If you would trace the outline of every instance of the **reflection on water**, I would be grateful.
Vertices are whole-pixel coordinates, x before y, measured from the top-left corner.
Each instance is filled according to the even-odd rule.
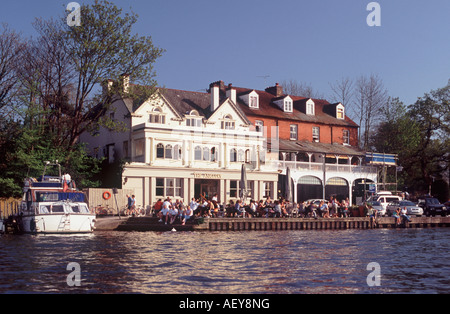
[[[448,263],[450,255],[448,240],[450,229],[413,229],[403,230],[268,231],[256,232],[169,232],[162,233],[103,232],[82,236],[0,236],[0,293],[26,292],[75,293],[282,293],[387,293],[393,292],[416,293],[448,293],[450,286],[450,267]],[[367,287],[366,279],[370,272],[365,269],[370,262],[378,262],[381,267],[381,287]],[[66,268],[72,261],[81,265],[81,287],[69,287],[65,280],[70,273]]]

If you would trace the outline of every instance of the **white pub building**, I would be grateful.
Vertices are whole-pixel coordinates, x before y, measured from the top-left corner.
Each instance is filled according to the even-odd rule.
[[[81,141],[87,143],[90,150],[99,157],[103,156],[112,161],[119,159],[127,160],[122,177],[122,188],[134,190],[138,205],[152,205],[159,199],[170,197],[174,199],[183,199],[185,203],[204,194],[210,198],[216,194],[221,205],[239,198],[242,163],[245,165],[249,189],[248,199],[260,200],[269,195],[272,199],[277,197],[278,181],[279,172],[275,169],[266,170],[261,164],[265,158],[265,139],[262,132],[256,130],[236,103],[236,91],[232,88],[226,91],[226,95],[222,95],[217,82],[210,85],[210,93],[193,92],[171,89],[159,89],[147,100],[137,105],[128,99],[118,99],[113,104],[110,116],[126,125],[128,132],[118,133],[101,127],[96,136],[84,135]],[[126,78],[123,88],[130,88]]]

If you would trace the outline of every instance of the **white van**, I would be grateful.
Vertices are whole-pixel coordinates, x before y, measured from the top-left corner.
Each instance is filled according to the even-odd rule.
[[[384,210],[386,210],[388,204],[389,204],[393,201],[398,200],[402,200],[401,197],[393,195],[389,192],[379,192],[379,194],[374,195],[371,197],[370,197],[368,201],[376,201],[380,202]]]

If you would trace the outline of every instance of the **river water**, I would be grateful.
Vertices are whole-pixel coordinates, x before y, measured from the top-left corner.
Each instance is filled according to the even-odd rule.
[[[450,289],[450,229],[428,229],[336,230],[216,232],[99,232],[89,235],[48,235],[0,236],[0,293],[110,293],[183,294],[244,294],[339,293],[448,293]],[[66,268],[70,263],[78,263],[79,268]],[[71,286],[74,278],[80,278],[79,285]],[[378,263],[378,268],[367,268],[369,263]],[[368,286],[368,276],[376,285]]]

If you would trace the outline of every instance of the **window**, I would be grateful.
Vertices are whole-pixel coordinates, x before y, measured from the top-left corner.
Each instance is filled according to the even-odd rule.
[[[158,145],[157,143],[156,152],[156,157],[159,158],[164,158],[164,151],[165,149],[163,144],[159,143]]]
[[[165,179],[163,178],[156,178],[156,196],[164,196],[164,187]]]
[[[343,142],[344,144],[348,144],[349,146],[350,142],[350,137],[349,130],[343,130]]]
[[[233,180],[231,181],[230,182],[230,197],[233,198],[237,198],[238,194],[238,181]]]
[[[290,140],[297,140],[298,138],[298,126],[296,125],[290,125]]]
[[[178,160],[182,159],[181,158],[182,153],[180,145],[175,145],[173,151],[173,159]]]
[[[265,181],[264,184],[264,197],[272,197],[273,186],[273,182],[267,181]]]
[[[318,127],[313,127],[313,142],[320,142],[320,128]]]
[[[344,119],[345,115],[344,112],[344,108],[339,105],[337,108],[337,119]]]
[[[247,149],[245,152],[245,163],[250,163],[251,161],[251,156],[250,149]]]
[[[237,153],[236,149],[231,149],[230,152],[230,162],[236,162],[237,160]]]
[[[157,107],[153,109],[149,116],[149,121],[150,123],[161,124],[165,124],[165,116],[162,112],[162,110],[158,107]]]
[[[143,156],[145,153],[145,141],[144,139],[140,139],[136,141],[135,142],[135,156]]]
[[[245,160],[245,154],[244,150],[240,150],[238,151],[237,160],[239,162],[244,162]]]
[[[290,100],[285,100],[284,103],[284,111],[287,112],[292,112],[293,110],[292,105],[292,101]]]
[[[216,162],[218,159],[217,149],[216,147],[212,147],[211,150],[211,162]]]
[[[232,119],[231,115],[226,115],[224,118],[224,119],[221,124],[221,128],[224,129],[234,130],[235,128],[235,123]]]
[[[202,160],[202,148],[200,146],[196,146],[194,150],[194,159],[197,160]]]
[[[173,157],[173,149],[172,145],[168,144],[167,146],[166,144],[165,151],[165,159],[172,159]]]
[[[258,97],[256,96],[250,96],[249,107],[252,108],[259,108],[258,101]]]
[[[315,108],[314,110],[315,105],[313,101],[311,100],[309,100],[306,104],[306,114],[309,115],[314,115],[315,113]]]
[[[202,119],[200,118],[187,118],[186,121],[186,125],[192,127],[201,127],[202,123]]]
[[[183,197],[183,179],[177,178],[156,178],[156,196],[163,197],[171,196],[172,197]]]
[[[174,189],[175,179],[171,178],[166,178],[165,181],[165,185],[166,193],[165,191],[166,196],[174,196]]]
[[[252,199],[253,199],[253,193],[255,184],[253,183],[256,181],[248,181],[247,192],[247,198]]]
[[[204,147],[203,150],[203,161],[209,161],[210,159],[210,151],[208,147]]]
[[[260,120],[256,120],[255,123],[255,130],[258,132],[263,132],[264,128],[264,122]]]

